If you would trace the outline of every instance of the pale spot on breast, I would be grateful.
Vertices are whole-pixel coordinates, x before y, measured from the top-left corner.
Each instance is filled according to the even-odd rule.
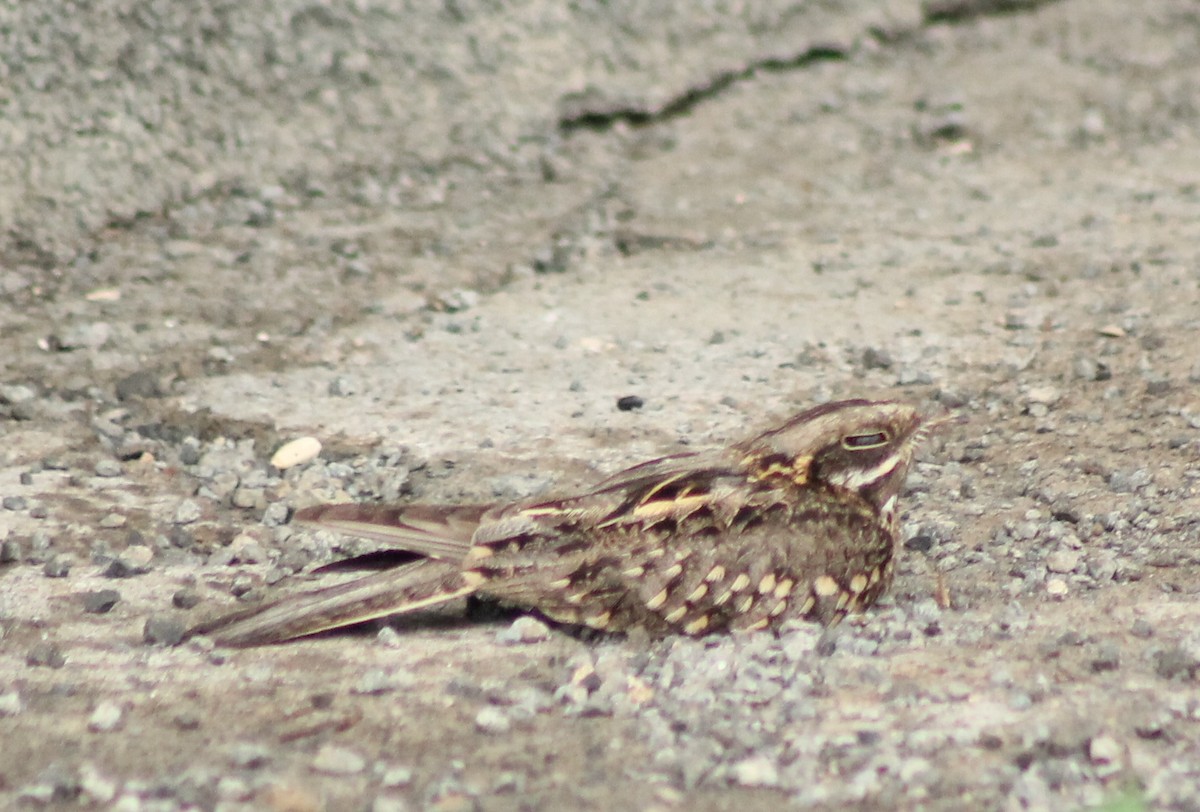
[[[880,568],[876,567],[871,572],[869,578],[869,586],[873,586],[879,583],[882,577],[882,573]]]
[[[669,591],[665,588],[648,600],[645,605],[649,610],[657,610],[665,604],[669,596]]]
[[[750,579],[748,575],[744,573],[738,575],[730,585],[730,591],[736,593],[745,589],[750,583]]]
[[[549,582],[548,587],[555,590],[562,590],[568,588],[572,582],[571,578],[568,577]]]
[[[669,580],[673,579],[682,573],[683,569],[682,565],[677,563],[669,567],[663,571],[663,577]]]
[[[709,571],[704,580],[710,583],[720,581],[725,577],[726,571],[724,567],[720,565],[716,565]]]
[[[785,578],[778,583],[774,590],[774,597],[779,598],[785,598],[790,594],[795,583],[793,579]]]
[[[813,583],[813,590],[818,597],[830,597],[837,594],[840,590],[840,587],[835,579],[828,575],[822,575],[815,579]]]
[[[737,607],[738,613],[743,614],[748,613],[754,604],[754,595],[748,595],[741,599]]]
[[[681,606],[666,614],[664,617],[667,623],[672,624],[676,623],[686,615],[688,606]]]
[[[860,573],[854,575],[849,582],[849,590],[853,593],[857,594],[862,592],[868,587],[868,577]]]
[[[704,598],[708,591],[708,586],[702,582],[686,597],[686,601],[693,604]]]
[[[612,615],[610,611],[605,611],[597,615],[585,619],[584,623],[592,628],[603,629],[607,627],[611,619]]]
[[[703,615],[687,623],[683,628],[684,632],[688,634],[695,635],[704,631],[709,626],[709,619],[707,615]]]
[[[779,601],[769,614],[769,617],[776,617],[782,614],[786,610],[788,601],[785,599]]]
[[[846,609],[850,600],[850,593],[844,591],[839,593],[835,606],[835,611],[842,611]]]
[[[773,573],[767,573],[760,581],[758,585],[758,591],[762,594],[767,594],[773,591],[776,585],[777,581],[776,575]]]
[[[801,616],[805,616],[809,614],[815,606],[816,598],[810,595],[801,606],[798,613]]]
[[[630,568],[623,571],[623,575],[632,578],[637,578],[641,576],[645,573],[645,568],[639,565]]]
[[[746,629],[750,631],[757,631],[766,628],[770,622],[768,618],[763,618],[747,626]]]

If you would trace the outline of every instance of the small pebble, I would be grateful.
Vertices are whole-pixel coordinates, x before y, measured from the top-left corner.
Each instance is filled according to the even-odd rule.
[[[191,609],[200,603],[201,599],[200,593],[195,589],[188,587],[183,587],[175,592],[172,597],[172,603],[175,607],[186,610]]]
[[[879,369],[884,370],[889,369],[894,365],[894,360],[891,354],[888,350],[874,347],[868,347],[863,351],[862,358],[862,363],[865,369]]]
[[[0,502],[4,509],[12,511],[20,511],[26,509],[27,505],[27,500],[22,496],[5,496]]]
[[[541,642],[549,638],[550,630],[547,624],[535,617],[526,615],[518,618],[506,628],[500,631],[496,638],[498,642],[509,645]]]
[[[393,766],[385,769],[382,773],[380,780],[381,786],[391,789],[396,789],[403,788],[410,785],[413,779],[413,769],[403,766]]]
[[[231,498],[231,504],[235,507],[242,509],[265,509],[267,502],[263,490],[258,488],[247,488],[243,487],[234,491]]]
[[[1109,735],[1100,735],[1091,739],[1088,748],[1089,759],[1094,764],[1108,764],[1116,762],[1122,757],[1123,750],[1119,742]]]
[[[239,769],[258,769],[269,763],[271,759],[269,749],[263,745],[251,742],[239,742],[232,745],[228,751],[229,761],[232,766]]]
[[[272,527],[282,525],[287,521],[289,512],[286,505],[278,501],[267,506],[262,518],[262,524]]]
[[[1153,658],[1155,671],[1158,676],[1165,679],[1173,679],[1181,677],[1192,678],[1200,667],[1200,662],[1189,652],[1178,646],[1175,646],[1156,652]]]
[[[644,405],[644,399],[638,396],[631,395],[619,398],[616,403],[617,407],[620,411],[630,411],[642,408]]]
[[[366,766],[366,762],[362,756],[351,750],[333,745],[326,744],[319,749],[312,762],[312,766],[316,771],[330,775],[352,775],[362,772]]]
[[[1154,629],[1152,625],[1144,619],[1139,618],[1134,621],[1130,629],[1130,633],[1135,637],[1141,639],[1150,639],[1154,634]]]
[[[196,521],[201,517],[202,513],[200,505],[192,499],[187,499],[180,503],[175,512],[173,518],[173,523],[177,525],[189,524]]]
[[[88,729],[94,732],[109,732],[116,729],[120,725],[123,714],[121,706],[114,702],[107,700],[103,700],[97,704],[88,721]]]
[[[94,471],[98,476],[108,478],[120,476],[123,472],[122,464],[116,460],[110,459],[102,459],[95,464]]]
[[[1076,550],[1072,550],[1067,549],[1053,552],[1046,556],[1045,562],[1047,568],[1050,572],[1063,574],[1073,572],[1079,564],[1081,557],[1081,553]]]
[[[14,689],[0,693],[0,717],[19,715],[23,709],[23,702],[18,691]]]
[[[338,376],[329,382],[328,391],[331,396],[338,397],[350,397],[358,393],[359,387],[353,379],[343,376]]]
[[[148,571],[146,567],[142,566],[138,566],[130,562],[122,555],[112,559],[104,570],[103,575],[108,578],[115,579],[127,578],[146,573]]]
[[[778,769],[774,761],[765,756],[752,756],[738,762],[731,767],[731,774],[734,782],[740,786],[751,787],[774,787],[779,785],[779,776]]]
[[[275,469],[284,470],[315,459],[321,453],[322,445],[317,438],[310,436],[304,436],[286,443],[278,448],[269,462]]]
[[[82,594],[83,607],[85,612],[95,614],[101,614],[109,612],[120,599],[120,593],[113,589],[102,589],[104,590],[90,591]]]
[[[121,554],[121,558],[134,567],[143,569],[148,567],[154,556],[155,552],[153,548],[143,543],[140,543],[140,535],[135,535],[135,533],[131,533],[131,538],[139,539],[139,543],[132,543]]]
[[[54,555],[43,565],[43,573],[46,577],[53,578],[59,578],[66,577],[70,571],[70,558],[60,555]]]
[[[98,523],[101,528],[106,529],[114,529],[122,527],[127,523],[127,517],[119,513],[110,513],[100,519]]]
[[[243,803],[250,800],[253,796],[253,791],[247,782],[239,776],[231,775],[226,775],[217,780],[216,795],[219,800],[234,803]]]
[[[1063,578],[1050,578],[1046,583],[1046,590],[1047,594],[1053,597],[1060,598],[1066,596],[1069,592],[1069,587],[1067,583]]]
[[[511,720],[501,709],[494,706],[486,706],[477,713],[475,720],[476,727],[482,732],[496,734],[505,733],[511,729]]]
[[[1091,670],[1097,673],[1116,670],[1120,667],[1120,650],[1116,645],[1111,643],[1105,643],[1098,647],[1093,656],[1091,663]]]
[[[49,642],[41,642],[33,646],[26,654],[26,664],[30,666],[43,666],[55,669],[63,667],[66,661],[64,656],[58,646]]]
[[[395,689],[395,682],[389,674],[382,669],[370,669],[362,674],[357,683],[351,687],[352,693],[363,695],[379,695]]]
[[[143,639],[145,643],[152,645],[173,646],[177,645],[182,641],[186,628],[182,620],[176,617],[168,615],[153,615],[146,620],[143,630]]]
[[[199,442],[196,438],[188,437],[183,442],[179,450],[179,456],[180,462],[184,465],[196,465],[202,457]]]
[[[0,543],[0,564],[18,562],[22,557],[22,548],[19,542],[13,539],[7,539]]]

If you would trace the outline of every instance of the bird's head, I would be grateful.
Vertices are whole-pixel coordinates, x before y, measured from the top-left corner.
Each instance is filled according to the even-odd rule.
[[[752,479],[773,484],[810,487],[820,485],[856,492],[883,512],[890,512],[901,489],[917,448],[929,432],[948,421],[948,416],[925,418],[910,404],[891,401],[845,400],[821,405],[799,413],[781,425],[739,444],[747,474]]]

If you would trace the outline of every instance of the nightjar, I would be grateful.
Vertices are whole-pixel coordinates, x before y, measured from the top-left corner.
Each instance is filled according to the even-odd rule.
[[[809,408],[772,429],[719,450],[671,455],[632,467],[575,496],[464,506],[339,504],[304,508],[294,515],[299,523],[378,541],[423,556],[418,560],[328,588],[292,594],[199,625],[191,632],[210,635],[218,644],[240,646],[277,642],[476,595],[531,609],[555,621],[617,632],[639,627],[654,635],[677,633],[692,635],[768,628],[797,617],[829,624],[871,605],[890,586],[899,542],[896,503],[918,444],[947,417],[925,418],[911,405],[888,401],[846,400]]]

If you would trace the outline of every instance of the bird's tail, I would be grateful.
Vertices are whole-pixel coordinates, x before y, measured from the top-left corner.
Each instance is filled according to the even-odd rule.
[[[464,572],[458,564],[432,559],[424,559],[401,567],[384,571],[352,581],[304,593],[286,595],[270,602],[202,622],[188,631],[189,636],[202,634],[212,638],[218,645],[239,647],[271,644],[392,615],[405,613],[437,605],[473,593],[481,580],[476,573]]]

